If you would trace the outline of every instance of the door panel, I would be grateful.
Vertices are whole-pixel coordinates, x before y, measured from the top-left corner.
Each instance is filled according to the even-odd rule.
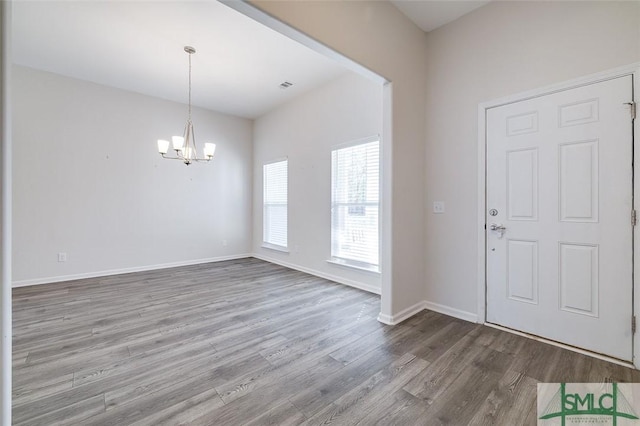
[[[632,99],[632,76],[627,76],[494,108],[487,111],[487,208],[498,210],[497,216],[487,216],[487,321],[625,360],[632,360],[631,318],[632,314],[632,228],[630,218],[632,206],[632,129],[627,103]]]
[[[560,243],[560,294],[561,298],[560,309],[570,312],[598,317],[598,266],[599,262],[598,249],[597,245],[581,245]]]
[[[528,149],[524,150],[512,151],[507,152],[507,158],[508,166],[507,175],[508,191],[507,195],[508,201],[508,216],[510,220],[537,220],[538,188],[537,189],[538,179],[537,149]]]
[[[573,142],[559,145],[560,171],[560,220],[576,222],[598,222],[598,140]]]
[[[538,245],[536,241],[528,241],[508,240],[507,256],[508,290],[508,297],[513,300],[536,304],[538,303],[538,261],[537,257]]]

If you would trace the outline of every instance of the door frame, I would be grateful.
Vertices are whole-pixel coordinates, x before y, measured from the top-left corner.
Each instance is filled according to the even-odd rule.
[[[631,75],[633,79],[633,99],[636,105],[640,104],[640,61],[629,65],[589,75],[547,86],[480,103],[478,107],[478,187],[477,234],[478,238],[477,277],[477,322],[482,324],[486,323],[487,304],[487,272],[486,263],[487,259],[486,246],[486,197],[487,193],[486,180],[486,172],[487,150],[486,129],[487,109],[514,103],[616,78]],[[632,295],[640,294],[640,256],[633,255],[633,272]],[[633,172],[633,208],[640,211],[640,172]],[[633,365],[640,370],[640,339],[633,335],[632,342]],[[633,128],[634,139],[640,141],[640,110],[637,110]],[[633,247],[640,247],[640,222],[633,230]],[[640,297],[633,297],[633,314],[640,317]],[[640,165],[640,147],[634,150],[634,164]]]

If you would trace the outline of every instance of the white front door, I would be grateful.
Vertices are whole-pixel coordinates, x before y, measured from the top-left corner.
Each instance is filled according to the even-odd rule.
[[[632,192],[633,154],[632,123],[628,103],[632,98],[632,76],[627,76],[489,109],[487,119],[487,321],[627,361],[632,361]]]

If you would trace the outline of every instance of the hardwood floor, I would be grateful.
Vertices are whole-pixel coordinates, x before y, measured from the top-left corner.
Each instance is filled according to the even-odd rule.
[[[536,382],[563,382],[640,381],[639,372],[494,329],[426,311],[392,328],[378,322],[379,297],[252,258],[218,263],[15,289],[13,293],[14,324],[13,371],[13,424],[18,425],[170,425],[183,424],[206,425],[439,425],[535,425]]]

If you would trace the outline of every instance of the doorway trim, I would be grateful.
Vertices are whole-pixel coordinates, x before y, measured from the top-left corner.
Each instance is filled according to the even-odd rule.
[[[404,317],[400,315],[393,315],[393,293],[392,270],[393,266],[392,193],[392,168],[393,138],[392,130],[393,108],[393,82],[388,78],[345,56],[339,52],[306,34],[270,15],[249,2],[229,0],[217,0],[222,3],[252,19],[270,28],[324,56],[337,62],[345,68],[370,80],[382,86],[382,101],[383,105],[382,120],[380,178],[380,193],[381,197],[379,218],[380,272],[381,277],[380,296],[381,307],[377,320],[385,324],[392,325],[399,323]]]
[[[478,109],[478,189],[477,232],[478,239],[477,278],[477,322],[482,324],[486,322],[487,273],[486,266],[486,196],[487,192],[486,183],[486,165],[487,153],[486,126],[487,110],[496,107],[526,100],[612,79],[629,75],[633,76],[633,101],[640,104],[640,61],[632,64],[531,90],[480,103]],[[634,295],[640,295],[640,256],[633,256],[633,280],[632,291]],[[633,175],[633,209],[640,210],[640,172]],[[633,365],[640,370],[640,339],[633,335]],[[634,139],[640,140],[640,112],[639,111],[633,124]],[[640,247],[640,224],[633,229],[633,247]],[[640,297],[633,297],[633,311],[636,316],[640,311]],[[640,148],[636,148],[634,152],[633,162],[640,165]],[[559,343],[557,346],[568,347]]]

